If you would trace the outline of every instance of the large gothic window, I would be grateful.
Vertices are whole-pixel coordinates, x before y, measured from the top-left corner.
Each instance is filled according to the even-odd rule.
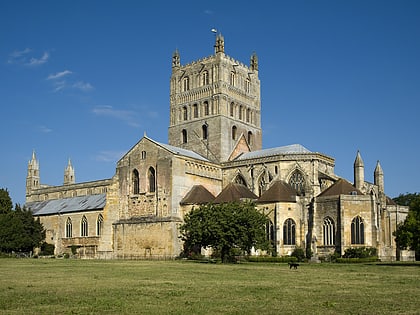
[[[334,222],[330,217],[326,217],[324,220],[323,225],[323,244],[327,246],[330,246],[335,244],[335,229]]]
[[[132,174],[133,190],[133,194],[139,194],[139,185],[140,181],[139,176],[139,171],[138,173],[137,169],[134,169]]]
[[[86,216],[83,216],[81,220],[80,231],[81,233],[79,234],[83,237],[87,237],[88,235],[88,222]]]
[[[296,225],[294,220],[290,218],[284,222],[283,229],[283,241],[284,245],[295,245],[296,243]]]
[[[103,223],[103,216],[100,214],[99,213],[96,224],[96,228],[97,236],[98,236],[102,235]]]
[[[66,223],[66,227],[65,232],[66,238],[71,238],[72,236],[72,222],[71,218],[67,218]]]
[[[289,183],[299,194],[304,195],[305,191],[305,180],[303,175],[300,171],[296,170],[292,175],[290,178]]]
[[[359,215],[352,220],[351,227],[351,244],[364,244],[364,224],[363,220]]]
[[[155,192],[156,188],[156,178],[155,169],[152,167],[150,167],[148,172],[149,188],[149,192]]]

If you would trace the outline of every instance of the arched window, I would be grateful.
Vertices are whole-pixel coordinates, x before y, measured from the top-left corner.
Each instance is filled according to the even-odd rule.
[[[203,125],[202,126],[202,137],[205,141],[208,137],[208,126],[209,125],[205,124]]]
[[[233,101],[230,105],[230,116],[233,117],[234,117],[234,108],[235,110],[234,106],[235,108]]]
[[[250,82],[251,84],[250,79],[246,79],[245,84],[245,89],[246,93],[249,93],[250,91]]]
[[[186,106],[184,106],[183,109],[183,119],[184,121],[188,120],[188,110]]]
[[[232,139],[235,140],[236,140],[237,127],[235,126],[233,126],[232,129]]]
[[[305,180],[303,175],[300,171],[296,170],[291,176],[289,182],[289,183],[299,194],[304,195],[305,191]]]
[[[141,154],[141,159],[146,159],[146,151],[142,151]]]
[[[364,224],[363,220],[359,215],[352,220],[351,227],[351,244],[364,244]]]
[[[83,237],[87,237],[88,235],[88,222],[86,217],[84,215],[81,220],[80,231],[81,233],[79,234]]]
[[[148,171],[149,188],[149,192],[155,192],[156,188],[156,178],[155,169],[152,167],[150,167]]]
[[[231,86],[235,86],[235,81],[236,81],[235,77],[236,77],[235,73],[232,71],[230,75],[230,84]]]
[[[250,116],[251,110],[248,108],[246,111],[246,122],[249,122],[250,120]]]
[[[324,217],[323,228],[323,245],[329,246],[334,245],[335,245],[335,231],[334,222],[330,217],[326,217],[325,219]]]
[[[183,90],[184,92],[189,90],[189,77],[185,77],[183,80]]]
[[[206,100],[204,103],[204,115],[207,116],[209,115],[209,104]]]
[[[253,141],[252,133],[250,130],[248,133],[248,137],[247,141],[248,139],[248,144],[250,145],[254,144],[253,143],[252,139]]]
[[[194,118],[198,118],[198,106],[199,105],[195,104],[193,106],[193,116]]]
[[[96,228],[97,236],[98,236],[102,235],[103,223],[103,216],[100,214],[99,213],[96,224]]]
[[[66,238],[71,238],[72,236],[72,222],[71,218],[67,218],[66,223],[66,227],[65,232]]]
[[[296,243],[296,225],[294,220],[290,218],[284,222],[283,229],[283,241],[284,245],[295,245]]]
[[[187,143],[187,132],[184,128],[182,131],[182,143],[185,143],[183,144]]]
[[[137,169],[134,169],[132,173],[133,190],[133,194],[139,194],[139,171],[138,173]]]
[[[209,75],[208,71],[204,71],[202,75],[203,83],[203,85],[208,85],[209,83]]]
[[[242,175],[238,174],[235,178],[234,183],[240,184],[246,187],[247,187],[246,181],[245,180]]]
[[[239,107],[239,115],[238,117],[241,121],[242,119],[243,106],[241,104]]]

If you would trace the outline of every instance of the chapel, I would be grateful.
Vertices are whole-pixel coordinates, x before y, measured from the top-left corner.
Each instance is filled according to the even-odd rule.
[[[202,204],[249,200],[254,200],[258,208],[271,219],[265,230],[278,256],[290,255],[296,247],[310,249],[315,260],[337,253],[342,255],[347,248],[363,246],[376,248],[381,260],[395,260],[399,258],[393,234],[398,223],[404,221],[409,208],[396,205],[385,193],[384,172],[379,162],[373,171],[374,183],[366,182],[364,164],[360,151],[355,154],[353,179],[341,178],[334,173],[335,159],[322,153],[310,151],[301,144],[289,144],[271,148],[262,148],[261,103],[258,56],[253,52],[248,65],[225,54],[224,36],[217,34],[214,47],[214,54],[183,65],[179,51],[173,53],[170,83],[168,143],[157,142],[145,135],[117,162],[114,177],[81,183],[76,182],[74,167],[69,159],[64,172],[63,186],[50,186],[41,183],[40,165],[34,151],[29,162],[26,183],[26,205],[43,224],[46,230],[46,242],[54,244],[56,255],[71,254],[82,258],[173,259],[181,253],[183,245],[179,237],[179,227],[186,213]],[[254,255],[263,254],[255,250]],[[268,105],[265,113],[270,114]]]

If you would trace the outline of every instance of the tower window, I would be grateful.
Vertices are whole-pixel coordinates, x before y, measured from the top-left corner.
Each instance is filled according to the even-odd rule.
[[[250,120],[250,114],[251,110],[249,109],[247,109],[246,114],[246,122],[249,122]]]
[[[189,77],[185,77],[183,80],[183,90],[184,92],[189,90]]]
[[[250,80],[248,79],[246,79],[245,84],[245,92],[248,93],[250,92]]]
[[[242,120],[242,117],[243,107],[241,104],[239,107],[239,119]]]
[[[205,123],[202,127],[202,137],[204,140],[208,139],[208,125],[206,124]]]
[[[235,84],[236,76],[234,72],[232,71],[230,74],[230,84],[231,86],[235,86]]]
[[[150,167],[148,172],[149,186],[149,192],[155,192],[156,188],[156,178],[155,169],[152,167]]]
[[[182,143],[185,143],[183,144],[187,143],[187,132],[184,128],[182,131]]]
[[[233,117],[234,117],[234,105],[233,101],[230,105],[230,116]]]
[[[207,101],[205,101],[204,104],[204,115],[207,116],[209,115],[209,105]]]
[[[208,71],[204,71],[202,75],[203,83],[203,85],[208,85],[209,83],[209,75]]]
[[[252,138],[252,133],[250,130],[248,133],[248,137],[247,141],[248,139],[248,144],[251,145],[253,144],[252,141],[253,136]]]
[[[198,106],[199,105],[195,104],[193,106],[193,116],[194,118],[198,118]]]
[[[364,224],[363,220],[359,215],[352,220],[351,227],[351,244],[364,244]]]
[[[232,140],[236,140],[237,127],[235,126],[233,126],[232,129]]]
[[[183,119],[184,121],[188,120],[188,110],[186,106],[184,106],[183,109]]]

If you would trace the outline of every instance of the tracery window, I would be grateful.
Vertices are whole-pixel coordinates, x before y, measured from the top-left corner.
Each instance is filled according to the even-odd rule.
[[[80,231],[81,231],[80,235],[83,237],[87,237],[88,235],[88,221],[86,217],[87,216],[83,216],[81,220],[81,224],[80,227],[81,227]]]
[[[334,222],[330,217],[326,217],[325,219],[324,217],[323,228],[323,245],[330,246],[335,244],[335,229]]]
[[[150,167],[148,172],[149,188],[149,192],[155,192],[156,188],[156,178],[155,169],[152,167]]]
[[[246,187],[247,187],[247,185],[245,180],[239,173],[235,178],[234,183],[240,184]]]
[[[132,173],[133,190],[133,194],[139,194],[139,183],[140,185],[139,172],[136,170],[138,169],[134,169]]]
[[[303,175],[300,171],[296,170],[291,176],[289,182],[290,185],[300,194],[304,195],[305,191],[305,180]]]
[[[364,238],[364,224],[363,220],[359,215],[352,220],[351,227],[351,244],[363,244],[365,243]]]
[[[283,241],[284,245],[295,245],[296,243],[296,225],[294,220],[290,218],[284,222],[283,229]]]
[[[96,224],[96,228],[97,236],[98,236],[102,235],[103,225],[103,216],[100,214],[99,213]]]
[[[72,236],[72,221],[70,217],[68,219],[67,217],[66,223],[66,227],[65,232],[66,238],[71,238]]]

